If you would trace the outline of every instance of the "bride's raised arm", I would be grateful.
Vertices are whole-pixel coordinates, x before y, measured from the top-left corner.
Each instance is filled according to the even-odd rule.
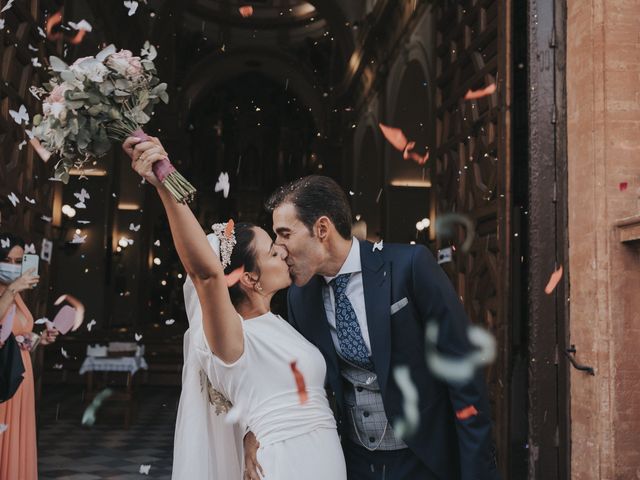
[[[154,175],[152,169],[153,162],[169,157],[159,140],[153,137],[147,142],[134,137],[130,137],[123,143],[123,148],[132,160],[133,169],[156,188],[167,214],[175,247],[183,266],[193,282],[199,297],[202,310],[204,332],[210,348],[223,362],[232,363],[243,354],[243,344],[241,320],[231,301],[222,265],[212,249],[203,230],[188,205],[178,203],[171,194]]]

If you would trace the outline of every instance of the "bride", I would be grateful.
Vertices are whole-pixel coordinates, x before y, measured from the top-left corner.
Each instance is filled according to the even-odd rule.
[[[323,479],[346,480],[346,468],[334,418],[330,409],[324,388],[326,365],[321,353],[283,319],[270,311],[270,302],[276,292],[289,286],[291,281],[282,253],[265,230],[249,224],[218,224],[207,238],[189,206],[177,203],[152,173],[152,163],[168,156],[157,137],[145,142],[131,136],[122,146],[131,159],[134,170],[156,188],[167,214],[176,250],[188,275],[184,288],[190,327],[185,336],[185,366],[183,372],[183,387],[175,435],[173,479],[218,480],[254,480],[253,468],[243,468],[242,437],[246,431],[253,431],[259,444],[257,459],[266,480]]]

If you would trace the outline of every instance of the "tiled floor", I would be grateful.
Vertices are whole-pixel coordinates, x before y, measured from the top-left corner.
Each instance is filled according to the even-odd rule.
[[[84,407],[81,388],[71,386],[55,388],[46,386],[40,407],[38,447],[39,465],[39,479],[80,480],[108,479],[116,480],[152,478],[157,479],[171,479],[173,437],[179,389],[175,388],[141,388],[139,395],[139,408],[128,431],[123,428],[122,414],[107,399],[96,415],[96,424],[92,427],[83,427],[81,423]],[[148,476],[140,473],[140,465],[150,465]]]

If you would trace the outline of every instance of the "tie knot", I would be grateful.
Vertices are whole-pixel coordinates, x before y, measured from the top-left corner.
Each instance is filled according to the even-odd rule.
[[[333,288],[336,295],[341,295],[345,292],[348,282],[350,278],[351,274],[341,274],[331,280],[330,284]]]

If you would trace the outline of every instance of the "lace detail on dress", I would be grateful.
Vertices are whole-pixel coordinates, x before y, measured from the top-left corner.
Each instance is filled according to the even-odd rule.
[[[215,411],[216,415],[225,414],[234,406],[222,393],[215,389],[213,387],[208,377],[204,371],[200,369],[200,378],[201,392],[203,391],[206,385],[208,399],[211,405],[215,407]]]

